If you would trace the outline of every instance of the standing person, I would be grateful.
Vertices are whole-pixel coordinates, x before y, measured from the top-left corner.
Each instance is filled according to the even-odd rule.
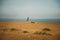
[[[27,17],[27,21],[29,21],[29,17]]]

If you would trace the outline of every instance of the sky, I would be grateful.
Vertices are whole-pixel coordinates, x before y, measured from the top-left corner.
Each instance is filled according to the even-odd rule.
[[[60,1],[56,0],[1,0],[0,2],[1,2],[0,6],[1,10],[0,14],[0,18],[16,18],[14,19],[19,18],[17,19],[21,18],[25,18],[28,17],[33,18],[46,19],[59,19],[60,17],[59,7],[59,3]]]

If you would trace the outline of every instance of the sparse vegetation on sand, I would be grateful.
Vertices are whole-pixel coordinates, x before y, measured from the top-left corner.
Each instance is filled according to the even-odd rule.
[[[37,32],[39,31],[34,32],[34,34],[41,35],[51,35],[49,36],[53,35],[51,33],[47,33],[47,31],[51,31],[49,28],[45,28],[40,32],[41,31]]]
[[[27,31],[23,31],[23,33],[30,33]]]
[[[36,23],[32,21],[31,21],[31,23]]]
[[[50,31],[52,30],[48,28],[44,28],[43,31]]]
[[[51,23],[47,22],[33,22],[29,21],[26,21],[22,22],[0,22],[0,40],[59,40],[59,35],[60,37],[59,31],[60,33],[59,29],[60,23],[53,23],[49,22]]]
[[[10,31],[16,31],[16,29],[15,28],[11,28]]]

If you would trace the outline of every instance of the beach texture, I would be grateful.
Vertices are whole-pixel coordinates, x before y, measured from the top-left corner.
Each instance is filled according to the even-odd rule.
[[[60,37],[59,39],[60,35],[60,23],[56,22],[31,22],[26,21],[22,22],[0,22],[0,40],[60,40]]]

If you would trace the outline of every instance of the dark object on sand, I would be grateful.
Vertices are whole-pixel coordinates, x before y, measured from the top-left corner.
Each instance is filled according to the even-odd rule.
[[[9,29],[12,31],[13,31],[17,30],[14,28]]]
[[[44,28],[43,31],[52,31],[48,28]]]
[[[32,22],[30,23],[36,23],[34,22],[30,21]]]
[[[27,31],[23,31],[23,33],[30,33]]]

